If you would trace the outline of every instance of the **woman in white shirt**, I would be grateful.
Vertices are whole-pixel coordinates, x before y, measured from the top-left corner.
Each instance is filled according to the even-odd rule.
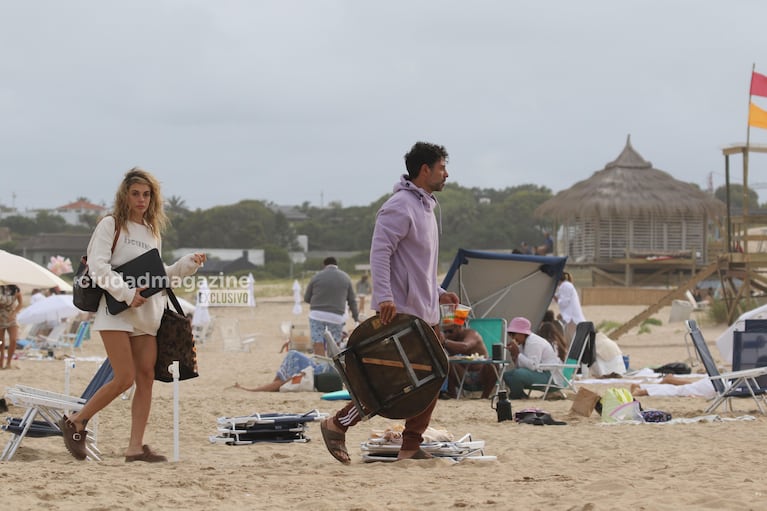
[[[101,387],[80,411],[59,421],[66,447],[76,459],[86,459],[85,445],[87,421],[135,383],[131,412],[131,432],[128,446],[125,451],[125,461],[165,462],[167,458],[153,451],[142,441],[150,413],[157,349],[156,337],[165,305],[165,292],[160,292],[146,298],[139,293],[144,288],[133,288],[111,269],[127,262],[154,248],[161,250],[161,235],[167,223],[159,183],[155,177],[143,170],[135,168],[127,172],[116,193],[112,214],[100,220],[93,233],[87,251],[89,271],[95,283],[116,299],[131,305],[128,309],[116,315],[109,314],[106,304],[106,299],[103,295],[91,329],[99,332],[114,373],[113,379]],[[165,268],[169,278],[191,275],[205,262],[206,256],[201,253],[187,254],[174,264]]]
[[[547,384],[551,375],[550,371],[540,369],[541,364],[562,364],[553,347],[549,341],[531,332],[531,324],[529,320],[523,317],[515,317],[508,324],[507,331],[512,341],[506,344],[516,368],[505,371],[503,375],[504,381],[509,388],[509,399],[527,399],[526,389],[534,389],[536,385],[543,385]],[[554,382],[559,385],[565,382]]]

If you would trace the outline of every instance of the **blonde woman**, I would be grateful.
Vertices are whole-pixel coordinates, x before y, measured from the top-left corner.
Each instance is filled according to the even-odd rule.
[[[142,443],[151,408],[154,368],[157,352],[156,335],[164,309],[165,293],[158,293],[146,299],[140,294],[141,288],[131,288],[112,268],[127,262],[154,248],[161,249],[161,235],[167,223],[159,182],[150,173],[135,167],[126,173],[116,193],[112,214],[100,220],[93,233],[87,251],[89,270],[95,282],[113,297],[130,305],[128,309],[113,316],[106,308],[106,299],[102,297],[92,328],[100,334],[114,374],[113,379],[99,389],[80,411],[60,421],[66,447],[76,459],[86,459],[86,425],[89,419],[135,383],[131,412],[131,434],[125,453],[125,461],[164,462],[168,459]],[[205,253],[193,253],[185,256],[165,270],[170,278],[194,274],[206,259]]]

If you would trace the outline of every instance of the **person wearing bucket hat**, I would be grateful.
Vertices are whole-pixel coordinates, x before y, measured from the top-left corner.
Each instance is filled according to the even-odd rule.
[[[535,385],[546,385],[551,375],[549,371],[544,371],[539,369],[540,364],[552,364],[561,363],[552,345],[545,339],[532,332],[530,320],[523,317],[515,317],[509,323],[507,329],[509,340],[506,346],[514,363],[515,367],[504,372],[503,377],[504,381],[509,388],[509,399],[527,399],[526,389],[533,389]]]

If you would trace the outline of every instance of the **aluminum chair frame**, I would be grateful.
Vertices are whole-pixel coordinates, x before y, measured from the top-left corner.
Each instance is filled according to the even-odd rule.
[[[113,377],[113,370],[107,358],[95,374],[81,396],[77,397],[19,384],[6,390],[6,398],[16,406],[27,407],[21,418],[8,418],[2,428],[13,435],[6,444],[0,456],[0,461],[10,461],[16,453],[24,438],[28,436],[33,437],[62,435],[58,423],[63,416],[74,411],[79,411],[93,394]],[[86,441],[87,458],[93,460],[100,460],[100,452],[97,446],[97,433],[98,419],[94,416],[88,426],[88,435]]]
[[[584,356],[588,349],[594,349],[596,331],[593,322],[582,322],[577,325],[575,334],[569,346],[565,362],[560,364],[543,364],[539,365],[539,369],[550,372],[550,376],[548,382],[543,385],[533,385],[536,387],[542,387],[543,394],[540,399],[546,399],[550,391],[554,390],[563,394],[567,390],[577,392],[574,381],[578,370],[582,366]],[[558,384],[557,380],[558,380],[565,384]]]
[[[767,405],[767,394],[761,390],[756,378],[767,375],[767,367],[760,367],[738,371],[720,373],[701,332],[695,320],[687,320],[685,324],[692,342],[714,388],[716,393],[711,403],[706,409],[704,413],[711,413],[724,403],[729,411],[733,411],[731,399],[735,397],[744,397],[751,396],[761,414],[765,415],[765,408],[761,405]]]

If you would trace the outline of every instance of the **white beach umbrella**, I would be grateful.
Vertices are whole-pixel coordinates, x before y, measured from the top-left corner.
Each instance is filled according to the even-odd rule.
[[[249,273],[247,280],[248,302],[248,306],[253,307],[256,305],[255,301],[254,290],[254,286],[255,280],[252,274],[253,273]]]
[[[12,254],[4,250],[0,250],[0,284],[14,284],[26,291],[32,288],[48,288],[57,287],[63,291],[68,292],[72,292],[72,286],[68,283],[44,267],[26,258]]]
[[[209,324],[211,320],[209,310],[210,290],[206,279],[201,279],[201,281],[197,293],[197,300],[192,319],[192,326],[199,327],[203,327]]]
[[[42,300],[28,306],[20,311],[17,317],[17,321],[21,324],[33,324],[53,321],[57,321],[75,316],[82,312],[74,306],[72,295],[64,294],[59,295],[51,295]]]
[[[294,305],[293,310],[293,314],[298,315],[302,313],[302,304],[301,287],[298,280],[294,280],[293,286],[292,287],[293,291]]]

